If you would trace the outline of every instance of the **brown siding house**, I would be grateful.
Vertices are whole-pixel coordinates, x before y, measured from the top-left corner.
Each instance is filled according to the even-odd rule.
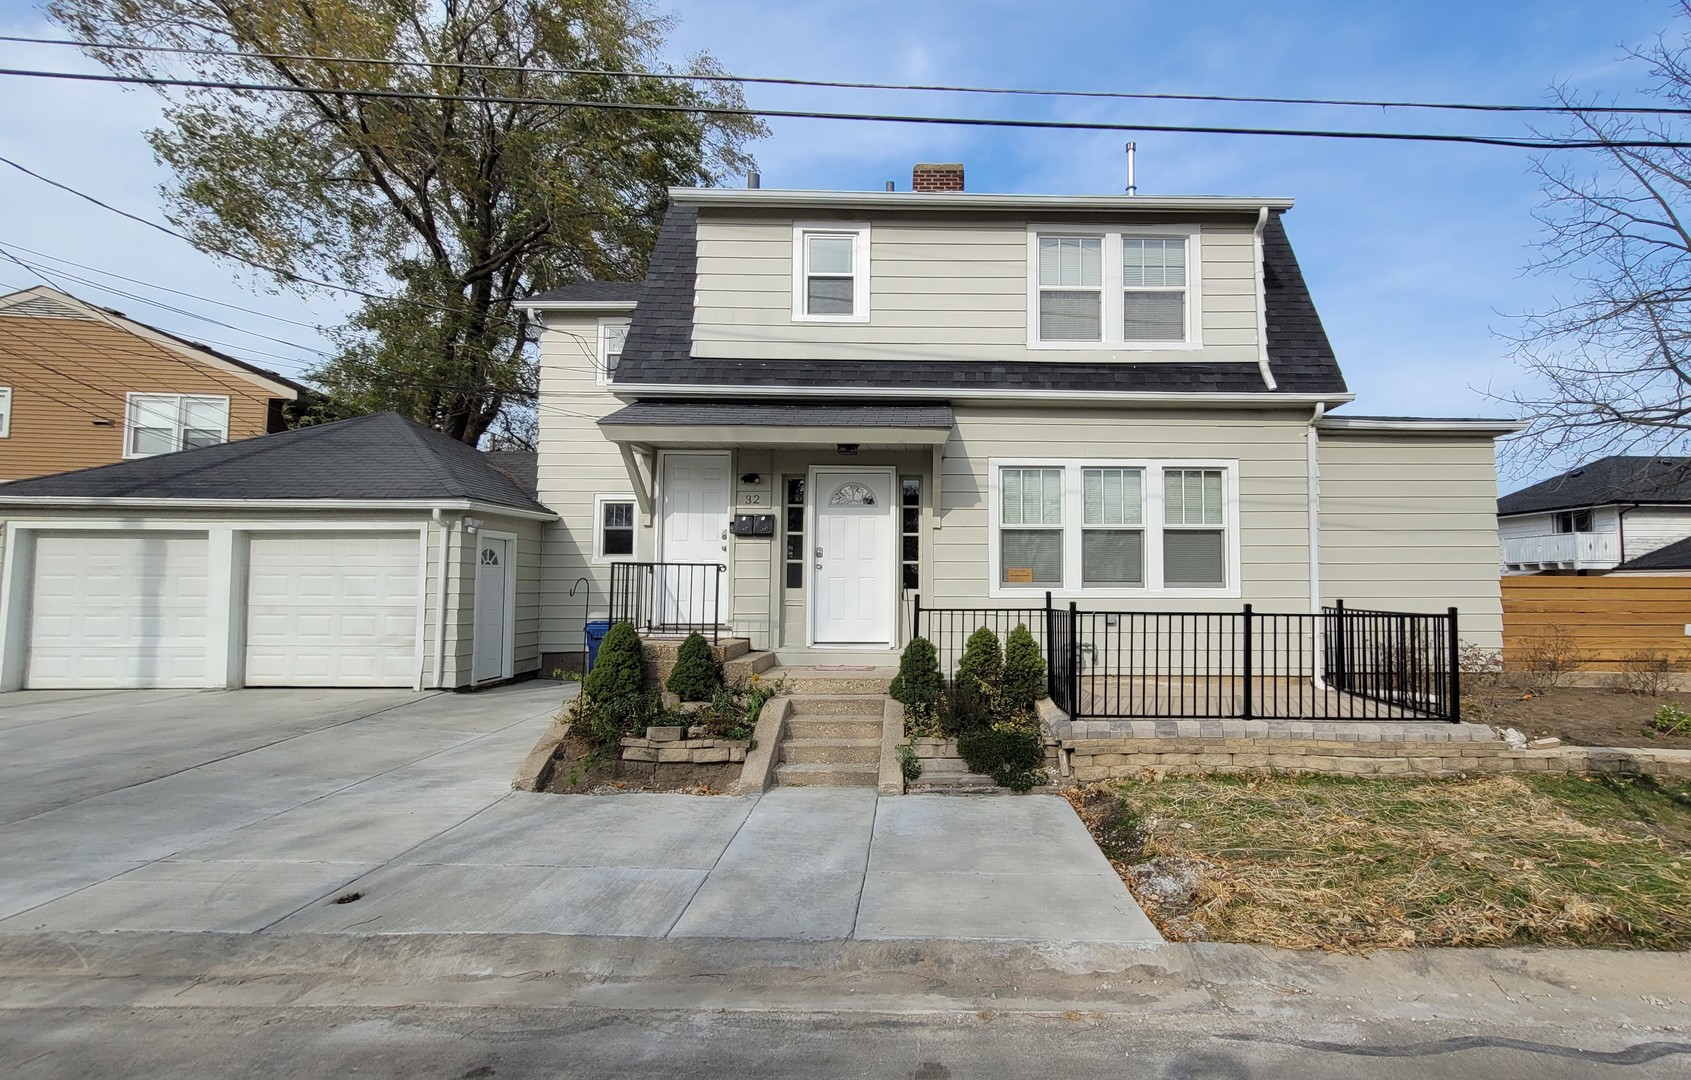
[[[50,288],[42,287],[0,296],[0,481],[17,480],[250,437],[282,429],[284,406],[311,392],[301,384]]]

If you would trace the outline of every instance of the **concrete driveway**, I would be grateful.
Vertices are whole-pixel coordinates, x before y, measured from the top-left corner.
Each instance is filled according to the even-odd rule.
[[[1065,802],[1055,798],[889,797],[864,789],[783,789],[748,798],[669,795],[565,796],[512,793],[509,778],[572,686],[530,683],[472,695],[364,691],[4,695],[0,703],[0,932],[129,930],[294,933],[531,933],[689,938],[924,939],[1157,942],[1159,938]]]

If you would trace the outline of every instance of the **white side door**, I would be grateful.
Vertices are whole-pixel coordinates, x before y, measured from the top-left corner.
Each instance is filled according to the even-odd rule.
[[[418,580],[417,533],[254,533],[250,539],[244,684],[249,686],[400,687],[413,685],[415,674]]]
[[[731,492],[728,454],[667,454],[663,456],[662,478],[661,563],[678,565],[661,568],[655,586],[659,621],[668,625],[698,627],[718,624],[718,589],[728,588],[726,577],[714,568],[728,563],[728,534]]]
[[[37,539],[32,587],[28,661],[25,686],[43,689],[185,687],[206,686],[208,542],[204,534],[90,532],[77,534],[44,533]]]
[[[513,545],[511,539],[479,534],[468,539],[475,541],[476,553],[472,679],[478,683],[507,677],[511,674],[512,615],[510,604]]]
[[[895,629],[895,584],[898,571],[896,477],[892,469],[855,469],[820,467],[813,469],[809,484],[816,528],[812,531],[812,582],[811,591],[813,642],[820,645],[892,646]]]

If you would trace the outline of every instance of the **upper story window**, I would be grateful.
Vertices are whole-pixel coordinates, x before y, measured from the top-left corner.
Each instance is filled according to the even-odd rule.
[[[1588,532],[1594,531],[1593,514],[1590,509],[1557,512],[1553,516],[1553,532],[1560,534]]]
[[[229,397],[156,394],[128,394],[125,430],[125,457],[135,458],[224,443],[228,440]]]
[[[793,260],[794,271],[793,318],[797,321],[867,322],[869,307],[869,226],[864,224],[795,225]]]
[[[1049,349],[1106,349],[1195,348],[1201,344],[1198,322],[1198,229],[1186,226],[1146,226],[1130,228],[1032,228],[1029,233],[1029,347]]]
[[[598,319],[598,333],[596,373],[596,382],[602,386],[613,381],[629,331],[631,320],[625,317],[607,317]]]
[[[0,438],[9,437],[12,408],[12,390],[8,387],[0,387]]]

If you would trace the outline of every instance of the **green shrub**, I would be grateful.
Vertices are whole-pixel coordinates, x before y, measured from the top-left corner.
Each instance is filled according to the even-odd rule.
[[[959,736],[965,733],[989,728],[1003,720],[1005,711],[998,691],[974,679],[959,676],[945,692],[942,698],[938,722],[941,732],[947,736]]]
[[[1660,732],[1668,734],[1684,734],[1691,735],[1691,714],[1674,705],[1662,705],[1649,720],[1649,726]]]
[[[959,661],[954,682],[959,684],[972,681],[989,690],[998,690],[1002,681],[1004,661],[998,637],[991,629],[982,626],[970,636]]]
[[[1039,646],[1025,624],[1018,624],[1006,640],[1002,682],[1002,691],[1006,707],[1020,711],[1032,710],[1037,701],[1046,696],[1045,664]]]
[[[666,688],[684,701],[710,701],[723,687],[722,667],[710,645],[699,632],[692,632],[685,640],[678,651],[676,664],[667,681]]]
[[[1006,727],[997,727],[965,732],[958,737],[958,751],[972,772],[989,775],[1001,786],[1023,793],[1046,780],[1043,769],[1044,751],[1042,738],[1038,731]]]
[[[889,694],[905,706],[904,713],[911,734],[916,734],[930,727],[937,719],[943,686],[943,681],[938,664],[937,653],[931,642],[921,637],[913,637],[901,654],[899,672],[892,682]]]
[[[923,770],[923,766],[912,745],[907,742],[897,747],[902,775],[906,781],[913,781],[919,778]]]
[[[643,694],[645,681],[645,665],[640,639],[632,624],[621,622],[611,628],[602,642],[596,660],[582,687],[582,696],[598,704]]]

